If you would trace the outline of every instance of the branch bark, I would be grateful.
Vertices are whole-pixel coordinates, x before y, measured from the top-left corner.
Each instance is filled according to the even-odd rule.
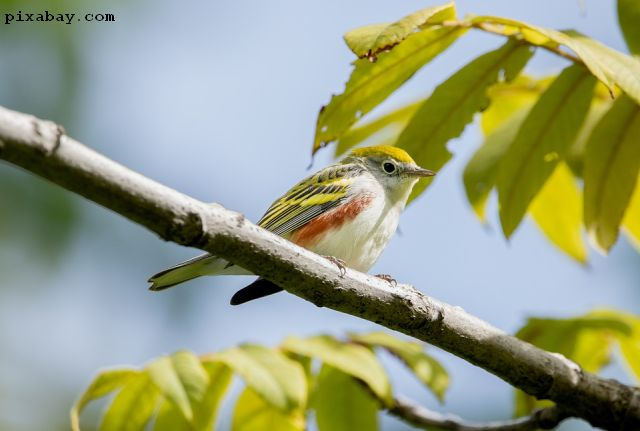
[[[459,431],[535,431],[540,429],[547,430],[552,429],[559,425],[567,416],[561,409],[556,406],[537,410],[528,416],[507,421],[480,423],[472,423],[450,414],[443,414],[429,410],[405,398],[397,398],[393,407],[389,409],[389,413],[419,428],[428,430],[435,428],[440,430]]]
[[[559,355],[546,352],[513,337],[456,307],[441,302],[427,296],[410,286],[401,284],[395,286],[371,276],[348,269],[344,275],[329,261],[250,223],[242,214],[228,210],[217,204],[206,204],[153,181],[99,154],[64,134],[63,129],[54,123],[0,107],[0,158],[34,173],[118,213],[156,233],[165,240],[205,250],[239,265],[278,284],[289,292],[318,305],[363,318],[442,348],[494,374],[514,386],[540,399],[550,399],[557,403],[567,415],[583,418],[594,426],[612,430],[640,430],[640,390],[583,371],[575,364]]]

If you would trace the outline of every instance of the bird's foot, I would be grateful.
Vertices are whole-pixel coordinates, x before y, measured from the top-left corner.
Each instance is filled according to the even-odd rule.
[[[344,261],[344,260],[337,258],[333,256],[326,256],[322,256],[337,266],[339,270],[341,278],[345,276],[346,272],[346,265]]]
[[[387,274],[378,274],[374,276],[385,281],[386,281],[393,286],[397,286],[397,282],[391,275]]]

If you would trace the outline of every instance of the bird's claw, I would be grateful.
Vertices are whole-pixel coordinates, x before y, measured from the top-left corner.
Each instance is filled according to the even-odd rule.
[[[393,277],[388,274],[378,274],[374,276],[385,281],[386,281],[393,286],[397,286],[397,282]]]
[[[345,262],[341,259],[337,258],[333,256],[326,256],[322,256],[337,266],[339,270],[341,278],[345,276],[346,274],[346,266]]]

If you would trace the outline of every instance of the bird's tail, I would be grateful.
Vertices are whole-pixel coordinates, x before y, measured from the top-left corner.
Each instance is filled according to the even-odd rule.
[[[263,278],[258,278],[254,282],[235,293],[231,299],[230,304],[233,305],[238,305],[282,291],[282,288]]]
[[[148,281],[151,283],[150,290],[155,291],[163,290],[204,275],[233,274],[251,274],[235,265],[230,264],[225,260],[209,254],[203,254],[164,270],[152,276]]]

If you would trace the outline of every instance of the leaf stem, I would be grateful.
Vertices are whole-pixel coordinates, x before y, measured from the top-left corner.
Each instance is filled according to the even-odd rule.
[[[522,32],[510,34],[504,30],[504,26],[494,24],[487,22],[473,22],[466,20],[449,20],[439,24],[446,27],[469,28],[480,30],[489,33],[495,34],[506,37],[515,37],[523,42],[533,46],[542,48],[559,56],[577,64],[584,64],[584,62],[577,56],[554,46],[538,44],[532,43],[521,36]]]

